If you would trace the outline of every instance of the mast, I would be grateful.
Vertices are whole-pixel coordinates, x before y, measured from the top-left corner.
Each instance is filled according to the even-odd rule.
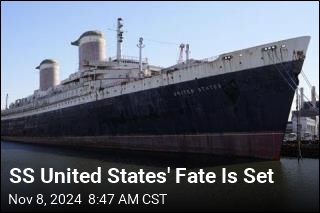
[[[8,109],[8,93],[6,96],[6,109]]]
[[[189,48],[189,44],[186,44],[186,51],[185,49],[186,57],[186,64],[188,64],[189,60],[189,52],[190,54]]]
[[[145,46],[143,43],[143,39],[141,36],[139,39],[139,44],[137,46],[139,49],[139,71],[142,76],[142,50]]]
[[[122,22],[122,18],[118,18],[117,23],[117,62],[120,63],[121,55],[121,44],[123,41],[123,32],[122,28],[123,26]]]
[[[183,52],[185,45],[186,44],[181,43],[179,47],[180,48],[180,52],[178,62],[177,61],[178,64],[183,62]]]

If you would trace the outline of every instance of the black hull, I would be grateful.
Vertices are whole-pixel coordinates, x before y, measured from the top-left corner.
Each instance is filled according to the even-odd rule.
[[[295,84],[298,84],[297,74],[301,71],[302,61],[295,61],[274,65],[261,67],[253,69],[227,73],[220,75],[189,81],[124,95],[49,112],[22,118],[1,121],[1,136],[36,137],[51,137],[70,136],[74,137],[85,136],[121,136],[154,135],[187,135],[237,133],[253,133],[257,132],[284,133],[294,94]]]

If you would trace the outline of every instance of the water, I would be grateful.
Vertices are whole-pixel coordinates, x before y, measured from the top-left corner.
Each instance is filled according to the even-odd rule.
[[[105,151],[61,148],[11,143],[1,141],[1,211],[123,211],[163,211],[167,210],[176,211],[315,211],[319,212],[319,159],[304,159],[299,164],[296,158],[283,158],[279,161],[262,161],[249,159],[220,157],[215,156],[165,153],[119,151],[111,150]],[[66,172],[67,168],[76,169],[80,172],[96,172],[98,167],[102,167],[102,183],[98,184],[89,183],[47,184],[40,182],[40,168],[54,168],[54,171]],[[109,168],[124,169],[128,172],[133,171],[138,172],[140,168],[147,172],[166,172],[169,165],[172,170],[166,177],[166,183],[126,184],[122,183],[112,184],[107,181]],[[45,206],[39,205],[8,205],[9,194],[21,196],[33,196],[35,200],[38,193],[44,194],[46,202],[51,203],[50,194],[81,194],[82,203],[71,205],[49,205]],[[175,183],[175,175],[174,168],[187,168],[187,172],[196,172],[203,168],[205,172],[214,172],[218,175],[215,183],[206,183],[190,184],[185,179],[180,183]],[[139,199],[139,205],[126,205],[117,203],[121,194],[137,194],[141,195],[146,194],[166,194],[164,204],[152,205],[144,205]],[[274,183],[258,183],[248,184],[243,181],[244,176],[243,171],[247,168],[252,168],[259,172],[267,172],[269,168],[274,172],[273,179]],[[24,183],[13,184],[8,179],[12,177],[9,172],[13,168],[30,168],[34,169],[35,182],[30,184]],[[114,201],[111,205],[101,203],[88,205],[88,196],[93,193],[97,196],[104,194],[115,194]],[[221,183],[221,171],[223,167],[229,172],[237,172],[238,183]]]

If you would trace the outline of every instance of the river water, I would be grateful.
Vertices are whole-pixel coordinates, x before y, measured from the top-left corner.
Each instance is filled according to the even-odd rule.
[[[206,155],[122,151],[116,150],[92,150],[64,148],[13,143],[1,141],[1,211],[127,211],[257,211],[319,211],[319,159],[309,159],[305,158],[299,163],[296,158],[283,158],[279,161],[265,161],[240,158],[221,157]],[[40,174],[41,168],[50,169],[60,172],[66,172],[67,168],[76,169],[80,172],[96,172],[98,167],[102,167],[101,183],[42,183]],[[166,182],[162,183],[108,183],[109,175],[107,171],[111,168],[124,169],[128,172],[138,172],[141,168],[146,172],[166,172]],[[186,168],[186,172],[198,172],[200,168],[205,172],[213,172],[217,175],[215,183],[189,183],[185,177],[181,177],[181,183],[176,183],[176,175],[175,168]],[[244,183],[244,170],[248,168],[252,168],[257,172],[266,172],[271,168],[273,173],[272,178],[273,183]],[[31,183],[12,183],[10,172],[11,168],[18,168],[22,170],[26,168],[32,168],[35,181]],[[81,195],[82,204],[75,203],[71,205],[51,204],[53,194],[63,194]],[[103,194],[114,194],[114,198],[111,204],[105,204],[101,202],[96,202],[92,205],[88,204],[89,194],[102,197]],[[140,197],[146,194],[166,194],[159,204],[144,204]],[[13,196],[33,196],[32,204],[9,204],[9,194]],[[237,183],[222,183],[222,168],[229,172],[235,172],[237,176]],[[117,203],[123,193],[126,196],[139,194],[139,204],[131,204]],[[43,194],[47,206],[36,204],[37,194]],[[171,172],[167,174],[169,166]]]

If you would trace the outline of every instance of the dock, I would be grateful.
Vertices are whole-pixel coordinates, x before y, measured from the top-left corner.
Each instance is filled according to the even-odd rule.
[[[303,158],[319,158],[319,141],[307,144],[301,143],[301,154]],[[298,155],[298,144],[296,143],[283,143],[281,149],[281,156],[297,157]]]

